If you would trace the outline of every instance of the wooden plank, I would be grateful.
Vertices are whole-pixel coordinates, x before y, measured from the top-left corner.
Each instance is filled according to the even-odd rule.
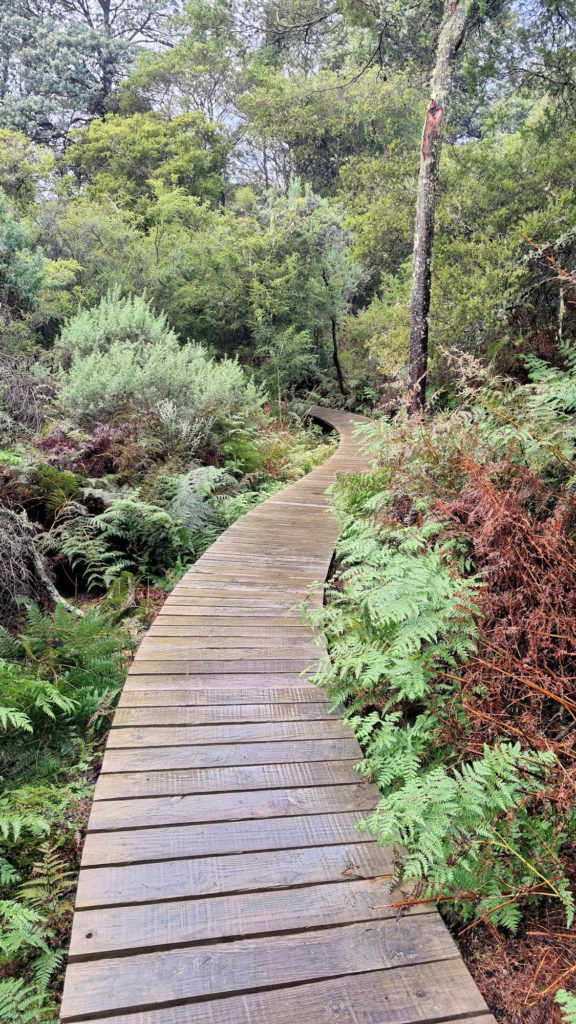
[[[191,857],[183,859],[108,867],[95,867],[81,872],[76,904],[77,908],[121,906],[257,891],[331,882],[351,881],[357,876],[364,878],[380,877],[381,881],[388,881],[392,867],[391,853],[372,842],[275,850],[214,857]]]
[[[229,766],[283,764],[305,762],[320,762],[324,760],[353,759],[356,763],[362,758],[362,752],[356,740],[350,736],[344,739],[286,741],[246,744],[226,744],[215,746],[199,746],[153,747],[106,749],[101,772],[137,772],[146,771],[223,768]]]
[[[302,585],[299,580],[292,583],[277,578],[275,581],[255,578],[254,580],[242,582],[235,578],[228,580],[221,577],[218,583],[218,594],[223,596],[238,597],[238,595],[253,596],[276,594],[282,598],[286,595],[290,596],[294,595],[299,596],[302,592]],[[171,591],[171,597],[186,597],[200,595],[214,595],[214,582],[203,578],[200,574],[195,573],[185,577],[186,582],[178,585]]]
[[[200,707],[241,705],[246,704],[254,706],[257,701],[271,705],[286,704],[297,706],[307,703],[316,704],[322,691],[311,685],[305,685],[305,680],[298,680],[304,685],[288,687],[278,686],[270,687],[253,684],[247,688],[222,686],[212,689],[200,688],[197,682],[191,686],[184,686],[180,689],[147,688],[143,689],[124,689],[119,702],[119,707],[147,707],[176,705],[180,706],[187,705]],[[151,677],[155,682],[158,677]]]
[[[204,635],[199,634],[187,636],[179,632],[166,637],[153,632],[142,641],[147,658],[152,650],[166,654],[174,650],[182,652],[178,657],[202,657],[195,652],[209,651],[228,652],[236,648],[241,649],[242,657],[247,649],[269,651],[275,649],[296,652],[318,658],[325,648],[324,638],[317,637],[299,627],[292,633],[282,633],[266,634],[265,629],[255,634],[253,626],[248,634],[233,634],[219,633]]]
[[[303,637],[309,638],[314,635],[308,626],[297,623],[278,626],[270,626],[265,622],[247,623],[243,620],[234,619],[231,625],[197,625],[180,624],[174,625],[165,624],[162,620],[157,619],[153,625],[149,628],[147,636],[152,637],[192,638],[215,637],[240,637],[273,638],[278,637],[287,641],[294,638]]]
[[[83,868],[195,857],[204,859],[226,855],[271,850],[291,850],[307,847],[375,843],[369,832],[359,830],[358,825],[366,815],[361,811],[249,821],[201,824],[137,830],[126,829],[111,833],[92,833],[87,835],[83,852]]]
[[[188,795],[199,793],[209,793],[308,786],[354,784],[360,776],[354,770],[355,760],[321,761],[310,763],[271,763],[260,765],[246,765],[200,769],[124,772],[100,774],[93,800],[122,799],[153,796]]]
[[[330,704],[324,701],[313,702],[303,701],[296,703],[271,703],[212,705],[187,705],[157,706],[130,707],[124,706],[118,708],[114,718],[114,727],[155,725],[160,726],[176,725],[184,726],[211,724],[239,724],[243,722],[272,722],[323,719],[330,713]]]
[[[192,947],[187,949],[69,964],[63,999],[61,1018],[63,1022],[82,1019],[88,1005],[92,1014],[129,1009],[145,1009],[160,1005],[280,985],[448,959],[457,955],[456,947],[440,919],[431,914],[426,920],[425,938],[419,917],[349,925],[308,932]]]
[[[488,1013],[471,1016],[468,1012],[459,1013],[469,996],[472,1001],[478,994],[469,976],[465,980],[456,969],[464,966],[457,960],[446,960],[435,965],[418,965],[418,984],[414,993],[414,970],[407,968],[376,972],[285,988],[216,999],[210,1001],[126,1014],[90,1018],[96,1024],[215,1024],[299,1024],[305,1021],[326,1024],[450,1024],[496,1024],[495,1018]],[[438,1017],[435,1010],[443,1006],[445,1015]]]
[[[142,828],[168,825],[267,818],[360,809],[366,811],[373,810],[378,801],[376,788],[361,782],[356,784],[305,788],[290,788],[188,796],[99,801],[93,804],[88,824],[88,831],[102,831],[129,828]]]
[[[208,614],[200,612],[196,614],[180,609],[177,614],[169,613],[163,607],[158,614],[153,624],[154,626],[161,625],[188,628],[193,629],[197,626],[212,626],[217,628],[236,627],[260,627],[268,629],[269,627],[288,628],[307,628],[303,621],[300,613],[287,616],[261,615],[255,615],[251,612],[245,615],[240,608],[237,614],[220,615],[215,617],[212,613]]]
[[[70,950],[70,960],[84,960],[111,953],[129,953],[180,947],[210,940],[234,939],[273,932],[297,931],[340,924],[396,917],[396,911],[384,905],[396,897],[390,895],[387,882],[382,879],[368,879],[353,881],[341,881],[287,889],[276,889],[202,899],[94,909],[79,911],[75,917]],[[418,909],[425,914],[435,912],[430,905]]]
[[[203,660],[216,659],[220,662],[240,662],[251,659],[277,660],[281,653],[288,658],[297,658],[309,662],[317,661],[321,653],[318,647],[309,643],[290,642],[283,644],[277,640],[266,646],[256,646],[255,640],[248,640],[245,646],[240,645],[238,638],[233,638],[234,646],[230,646],[220,638],[212,644],[206,644],[203,637],[204,642],[193,642],[188,646],[184,640],[174,642],[174,646],[167,646],[151,638],[140,645],[141,657],[153,661],[160,661],[166,664],[184,659],[194,659]]]
[[[230,663],[217,660],[215,655],[213,659],[172,661],[168,663],[142,659],[137,656],[132,667],[140,673],[152,675],[157,674],[165,675],[168,669],[176,674],[202,674],[209,675],[228,674],[230,670]],[[298,674],[305,671],[311,662],[309,658],[294,659],[284,659],[286,660],[248,659],[236,662],[234,667],[236,673],[241,674],[244,670],[245,674]]]
[[[206,622],[247,620],[252,622],[264,619],[272,624],[279,624],[286,621],[303,622],[302,608],[290,607],[280,610],[267,606],[258,609],[246,607],[243,602],[241,606],[236,608],[222,605],[213,605],[209,607],[203,605],[187,606],[175,605],[169,608],[165,604],[155,620],[180,622],[184,619],[197,620]]]
[[[339,738],[350,739],[350,729],[337,719],[326,719],[284,722],[227,724],[217,725],[163,727],[159,726],[125,727],[112,730],[109,737],[107,749],[127,748],[131,747],[213,745],[236,743],[244,743]]]
[[[266,672],[262,673],[239,672],[230,668],[226,673],[208,674],[183,673],[172,671],[164,673],[153,673],[141,672],[135,663],[128,672],[124,690],[169,689],[182,689],[187,692],[191,692],[195,689],[204,691],[208,688],[214,688],[214,692],[241,691],[248,692],[249,688],[259,692],[269,693],[271,700],[275,689],[284,690],[290,686],[294,686],[294,693],[297,689],[306,690],[310,695],[310,699],[317,700],[319,694],[324,693],[318,687],[308,682],[305,676],[296,672],[278,674]]]

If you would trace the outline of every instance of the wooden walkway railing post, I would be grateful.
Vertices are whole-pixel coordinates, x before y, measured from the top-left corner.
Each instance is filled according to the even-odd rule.
[[[332,716],[324,695],[301,674],[321,653],[297,609],[313,581],[325,581],[339,530],[324,493],[336,472],[366,468],[353,435],[354,417],[342,412],[316,409],[317,416],[340,431],[340,448],[324,465],[260,505],[226,531],[175,588],[142,643],[128,676],[112,727],[94,800],[82,862],[61,1016],[62,1022],[93,1021],[109,1024],[443,1024],[495,1024],[437,911],[424,905],[398,920],[387,904],[391,854],[355,826],[378,801],[378,792],[353,770],[362,753],[350,730]]]

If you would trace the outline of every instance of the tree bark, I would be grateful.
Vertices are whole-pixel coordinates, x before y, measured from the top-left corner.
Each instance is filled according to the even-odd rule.
[[[427,375],[430,297],[431,285],[431,264],[434,240],[436,193],[442,145],[443,130],[452,86],[452,79],[456,55],[464,37],[471,9],[468,0],[445,0],[443,17],[438,38],[435,64],[431,84],[431,97],[424,124],[418,185],[413,254],[412,288],[410,314],[409,379],[409,410],[414,413],[420,412],[424,409]]]
[[[331,316],[331,329],[333,352],[333,359],[341,395],[345,396],[347,393],[344,383],[344,381],[339,356],[337,333],[337,321]]]

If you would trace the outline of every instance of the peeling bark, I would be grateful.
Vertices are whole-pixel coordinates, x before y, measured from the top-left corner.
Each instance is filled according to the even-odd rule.
[[[456,55],[464,37],[471,9],[467,0],[445,0],[443,18],[438,38],[435,66],[431,83],[431,97],[424,124],[418,185],[413,254],[412,288],[410,314],[409,381],[410,393],[410,412],[420,412],[424,408],[428,357],[429,316],[431,283],[431,266],[434,238],[436,194],[444,125],[452,86],[452,79]]]

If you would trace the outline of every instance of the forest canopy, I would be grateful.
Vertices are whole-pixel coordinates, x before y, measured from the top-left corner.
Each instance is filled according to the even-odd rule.
[[[367,756],[362,768],[385,796],[370,825],[382,840],[405,845],[404,876],[421,878],[423,898],[438,900],[455,928],[480,925],[485,946],[518,935],[524,960],[494,997],[493,1011],[510,1024],[562,1020],[553,976],[536,1008],[518,1009],[519,992],[538,974],[542,946],[527,939],[530,918],[573,943],[575,695],[570,665],[575,639],[576,190],[576,5],[574,0],[397,0],[0,0],[0,558],[7,569],[0,583],[1,836],[0,1022],[55,1021],[81,833],[106,731],[128,657],[153,613],[193,561],[241,514],[326,458],[334,442],[304,421],[312,403],[333,404],[374,418],[364,437],[375,471],[338,483],[333,500],[344,529],[330,599],[319,617],[332,657],[318,679],[346,709]],[[410,814],[414,799],[425,799],[436,832]],[[556,973],[573,980],[576,961],[566,955]],[[569,1022],[576,1019],[575,996],[560,995]],[[486,989],[494,980],[481,964],[476,974]],[[516,852],[494,848],[494,829]],[[553,886],[539,893],[534,871]]]

